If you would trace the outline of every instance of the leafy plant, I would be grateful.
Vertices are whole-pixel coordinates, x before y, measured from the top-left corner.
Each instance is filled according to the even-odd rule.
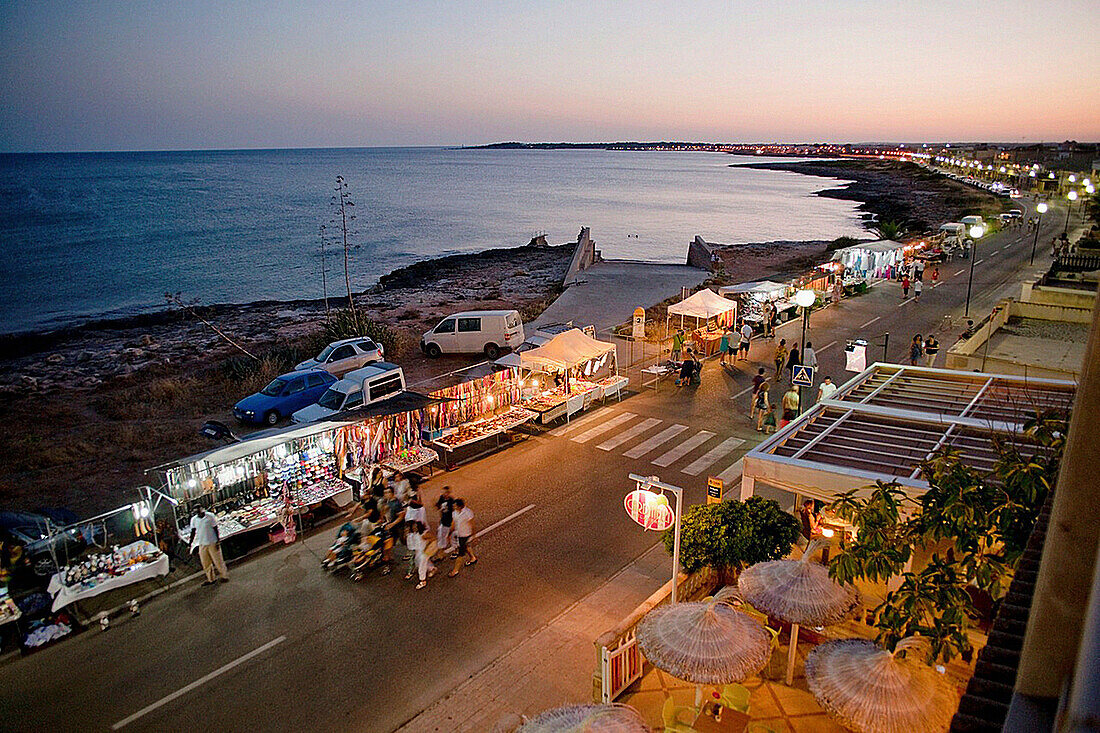
[[[685,510],[681,523],[680,563],[684,570],[693,572],[705,566],[738,568],[759,562],[780,559],[789,552],[800,531],[798,520],[783,510],[775,501],[761,497],[751,497],[747,501],[729,500],[715,504],[696,505]],[[663,539],[667,550],[673,553],[674,531],[670,529],[664,533]]]
[[[904,229],[902,225],[895,221],[886,221],[878,224],[876,228],[880,236],[885,240],[895,240],[904,233]]]
[[[401,356],[404,350],[405,343],[399,331],[387,323],[365,318],[347,309],[333,310],[325,324],[324,333],[327,341],[334,341],[361,336],[367,336],[384,347],[386,357],[391,359]]]

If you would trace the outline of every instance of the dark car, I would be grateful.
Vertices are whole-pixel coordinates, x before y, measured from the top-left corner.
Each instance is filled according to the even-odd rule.
[[[288,373],[275,378],[262,390],[243,399],[234,406],[233,413],[238,420],[248,423],[274,425],[281,419],[289,416],[301,408],[315,403],[337,379],[333,374],[320,369],[308,369]]]
[[[64,565],[68,558],[78,556],[86,545],[80,533],[75,530],[59,532],[62,527],[77,522],[76,514],[62,509],[44,509],[35,512],[0,511],[0,535],[6,543],[22,545],[24,553],[31,563],[36,575],[47,576],[56,572],[55,560]]]

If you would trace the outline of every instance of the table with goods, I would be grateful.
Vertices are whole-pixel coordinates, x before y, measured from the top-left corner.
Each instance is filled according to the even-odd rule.
[[[691,337],[696,355],[704,357],[714,355],[718,352],[725,329],[707,329],[705,328],[696,330],[691,333]]]
[[[395,453],[382,462],[383,467],[395,472],[408,473],[429,466],[429,476],[431,465],[439,460],[439,455],[435,450],[420,444],[408,448]]]
[[[49,581],[48,591],[53,597],[52,612],[75,602],[101,594],[108,591],[169,573],[169,558],[149,541],[139,540],[121,547],[114,547],[109,551],[90,554],[57,572]]]
[[[442,459],[448,470],[458,463],[454,454],[456,450],[494,439],[495,444],[483,446],[486,452],[500,446],[504,436],[524,424],[533,421],[539,416],[538,412],[521,407],[513,406],[499,414],[447,429],[442,435],[432,442],[444,451]],[[467,460],[475,456],[465,456],[461,460]]]

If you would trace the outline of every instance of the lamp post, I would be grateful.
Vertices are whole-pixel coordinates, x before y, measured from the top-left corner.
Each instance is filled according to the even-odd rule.
[[[972,225],[969,230],[969,234],[973,243],[970,257],[971,261],[968,282],[964,317],[969,317],[969,309],[975,260],[976,260],[976,249],[978,240],[985,232],[984,228],[979,225]]]
[[[1041,224],[1042,216],[1048,209],[1048,205],[1044,202],[1037,203],[1036,209],[1038,213],[1038,218],[1036,223],[1034,240],[1033,243],[1033,247],[1029,264],[1033,266],[1037,244],[1037,240]]]
[[[1070,219],[1073,203],[1077,200],[1078,196],[1077,191],[1071,189],[1067,194],[1067,198],[1069,202],[1067,206],[1067,215],[1064,230],[1064,236],[1068,237],[1068,226]]]
[[[628,477],[636,483],[636,490],[627,495],[624,502],[628,515],[644,528],[662,531],[674,526],[673,564],[670,603],[675,604],[677,600],[677,584],[680,567],[679,563],[683,488],[661,482],[656,476],[645,477],[631,473]],[[673,493],[676,499],[675,511],[669,509],[667,499],[663,494],[664,490]],[[661,493],[656,493],[651,489],[658,489]],[[668,517],[670,510],[673,517]]]
[[[806,333],[809,315],[811,306],[816,302],[816,293],[811,289],[805,289],[797,291],[794,297],[796,304],[803,308],[803,315],[802,334],[799,353],[801,363],[805,364],[805,355]],[[804,388],[799,386],[799,415],[804,410]]]

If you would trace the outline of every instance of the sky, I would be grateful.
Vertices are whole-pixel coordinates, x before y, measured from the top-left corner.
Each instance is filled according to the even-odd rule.
[[[628,2],[552,0],[411,0],[360,2],[39,0],[3,0],[0,11],[0,152],[480,144],[499,141],[695,140],[725,142],[1004,141],[1100,140],[1099,3],[1094,0],[893,2],[886,0]]]

